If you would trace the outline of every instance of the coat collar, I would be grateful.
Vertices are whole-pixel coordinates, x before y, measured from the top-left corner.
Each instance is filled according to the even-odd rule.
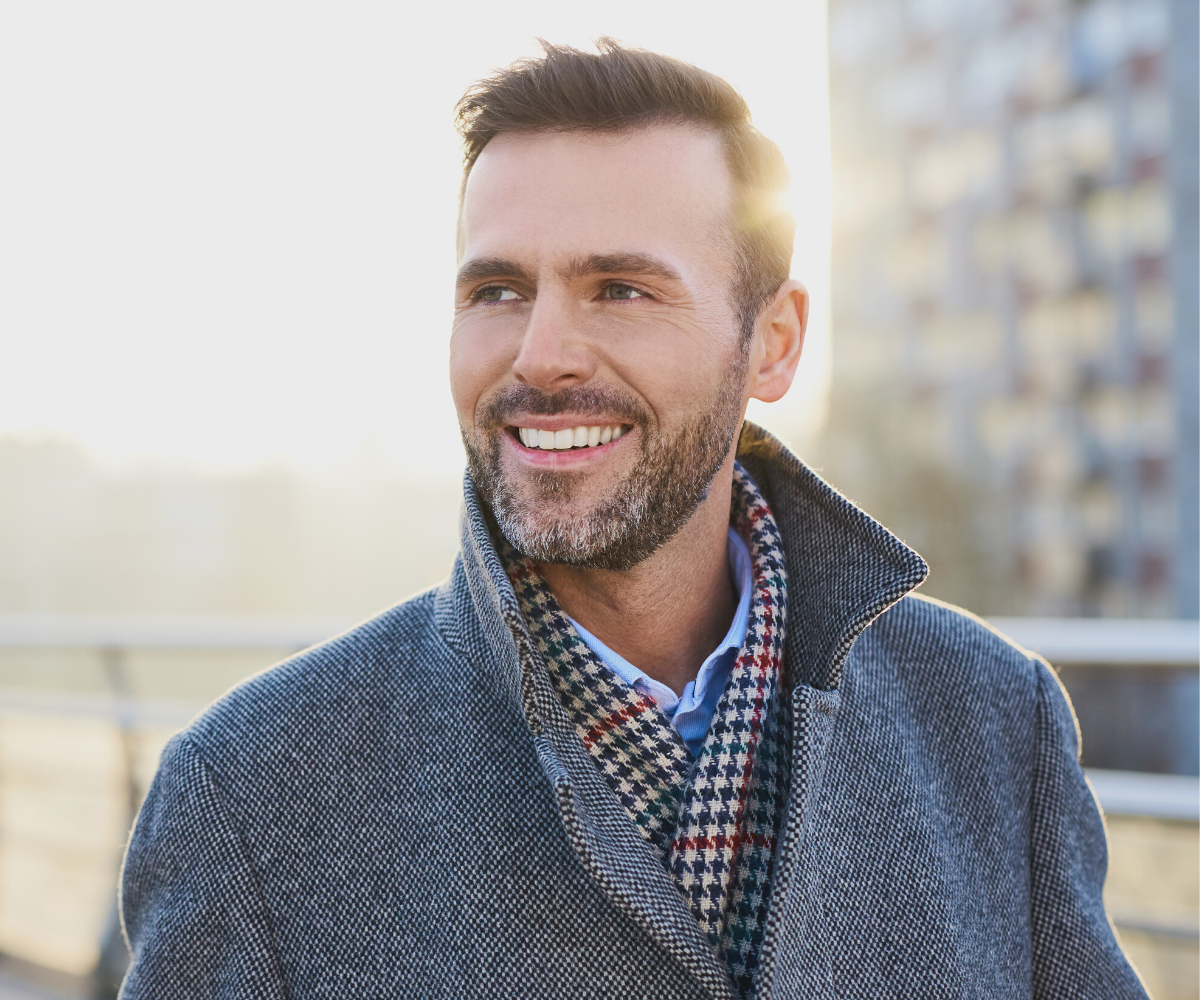
[[[736,455],[763,492],[779,526],[787,559],[789,590],[785,661],[790,685],[804,684],[823,690],[837,690],[852,645],[872,620],[926,579],[929,569],[922,558],[874,519],[850,502],[797,459],[783,444],[759,426],[745,422]]]

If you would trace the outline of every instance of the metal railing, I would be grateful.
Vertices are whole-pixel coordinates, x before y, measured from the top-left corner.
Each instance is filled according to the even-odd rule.
[[[89,649],[97,652],[108,684],[108,695],[41,692],[0,688],[0,710],[110,719],[124,730],[138,725],[183,726],[200,706],[175,700],[138,697],[133,693],[126,665],[128,652],[133,649],[186,650],[272,650],[283,654],[300,650],[340,633],[354,623],[344,619],[297,616],[235,616],[213,617],[0,613],[0,649]],[[996,618],[989,621],[999,631],[1058,666],[1076,664],[1134,667],[1138,665],[1200,667],[1200,622],[1187,620]],[[1093,787],[1107,812],[1200,821],[1200,784],[1190,777],[1093,770]]]
[[[1117,666],[1155,665],[1160,666],[1195,666],[1200,664],[1200,621],[1167,619],[1090,619],[1018,618],[999,617],[988,620],[992,626],[1026,648],[1040,654],[1055,665],[1076,664],[1080,663]]]
[[[0,612],[0,647],[40,647],[271,648],[306,648],[354,625],[348,619],[285,615],[231,616],[162,616],[79,614],[68,615]],[[988,620],[992,626],[1015,641],[1055,663],[1160,664],[1200,665],[1200,621],[1168,619],[1075,619],[998,617]]]

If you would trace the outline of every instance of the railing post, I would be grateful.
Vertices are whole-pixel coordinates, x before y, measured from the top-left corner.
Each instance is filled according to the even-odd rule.
[[[114,701],[113,722],[117,727],[122,749],[124,806],[126,838],[132,829],[141,800],[141,792],[137,776],[137,750],[133,693],[128,672],[128,649],[118,646],[100,647],[101,666]],[[115,1000],[129,963],[128,951],[121,928],[121,918],[114,898],[100,946],[100,952],[94,972],[92,989],[95,1000]]]

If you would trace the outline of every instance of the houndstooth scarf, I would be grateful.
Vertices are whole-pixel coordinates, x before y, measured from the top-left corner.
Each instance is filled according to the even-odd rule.
[[[730,523],[746,542],[752,558],[753,592],[745,639],[713,717],[708,735],[696,759],[653,701],[611,672],[581,639],[533,564],[500,538],[500,550],[522,612],[561,701],[603,776],[643,836],[654,847],[709,939],[727,965],[741,996],[751,996],[766,914],[773,856],[786,796],[790,756],[790,719],[780,689],[786,608],[786,569],[780,534],[768,506],[744,468],[735,463]]]

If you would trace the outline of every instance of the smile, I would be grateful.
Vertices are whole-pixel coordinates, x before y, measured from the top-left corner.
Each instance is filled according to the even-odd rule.
[[[580,426],[553,431],[533,428],[517,428],[517,436],[526,448],[548,450],[566,450],[576,448],[587,448],[607,444],[620,438],[626,431],[623,425],[606,425]]]

